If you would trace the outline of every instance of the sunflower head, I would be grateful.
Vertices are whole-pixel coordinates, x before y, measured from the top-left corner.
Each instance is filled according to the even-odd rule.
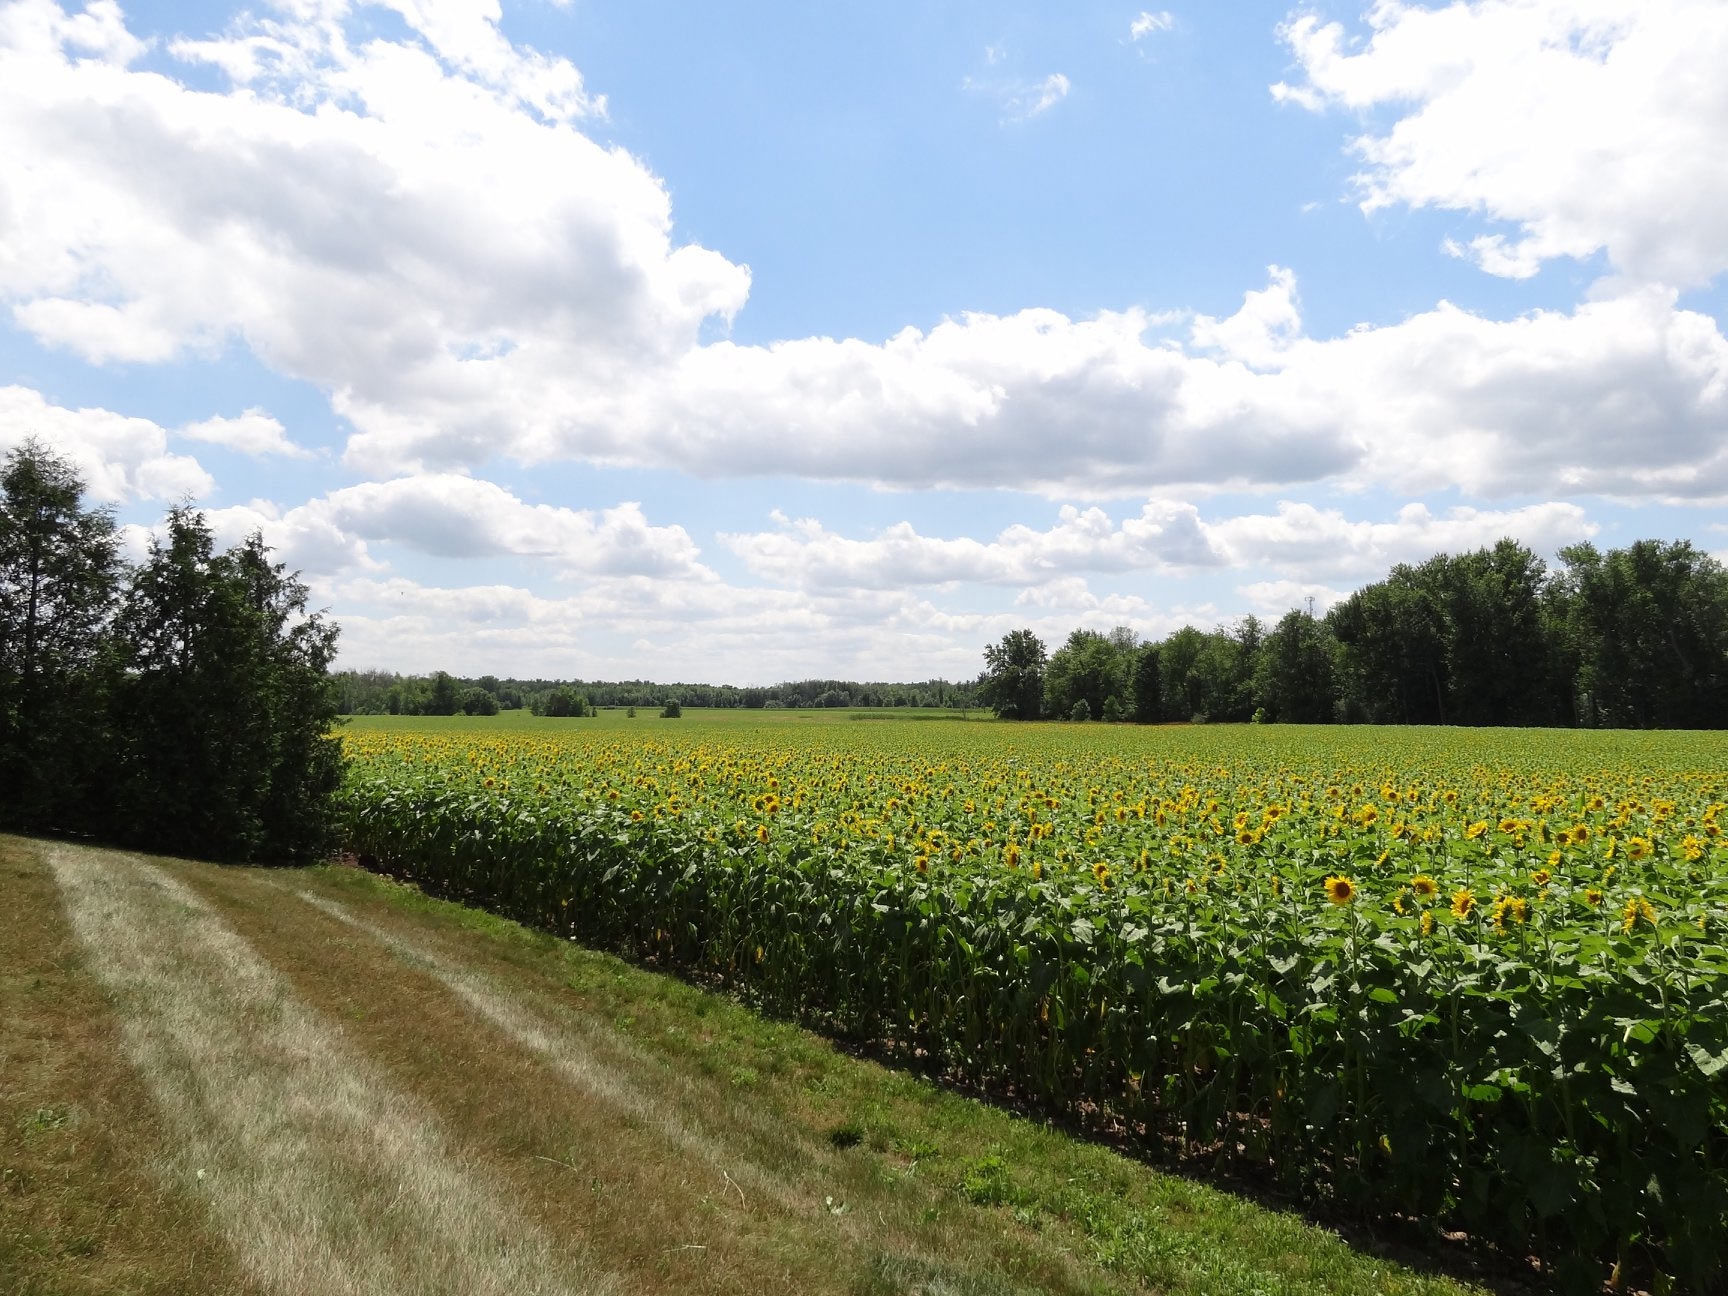
[[[1355,897],[1356,891],[1354,883],[1346,877],[1339,875],[1326,877],[1324,887],[1328,899],[1332,904],[1341,906],[1349,904]]]
[[[1438,892],[1438,885],[1432,877],[1425,875],[1417,875],[1411,879],[1410,888],[1413,894],[1423,900],[1432,899]]]
[[[1476,903],[1476,897],[1469,889],[1460,889],[1452,896],[1451,910],[1455,917],[1462,919],[1468,918],[1474,910]]]

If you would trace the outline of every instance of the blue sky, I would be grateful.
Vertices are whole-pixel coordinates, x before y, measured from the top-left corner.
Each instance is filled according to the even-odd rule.
[[[1660,536],[1728,551],[1728,91],[1728,9],[1709,0],[1519,0],[1182,6],[1022,3],[693,6],[672,3],[304,0],[253,7],[0,0],[0,229],[0,448],[37,433],[75,459],[141,550],[168,500],[193,497],[225,538],[259,527],[344,625],[344,665],[498,673],[762,681],[815,674],[898,679],[974,673],[982,645],[1023,624],[1056,641],[1074,626],[1128,624],[1146,636],[1332,601],[1397,562],[1516,536],[1551,560],[1563,544]]]

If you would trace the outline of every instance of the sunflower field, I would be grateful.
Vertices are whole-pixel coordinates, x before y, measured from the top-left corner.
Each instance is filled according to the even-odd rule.
[[[372,866],[540,927],[729,986],[754,1002],[964,1084],[1277,1183],[1327,1208],[1463,1231],[1515,1254],[1542,1256],[1562,1287],[1598,1288],[1611,1268],[1672,1277],[1689,1290],[1719,1289],[1728,1271],[1728,738],[1699,734],[1247,727],[1153,729],[1092,725],[766,723],[640,722],[350,728],[342,811],[349,848]]]

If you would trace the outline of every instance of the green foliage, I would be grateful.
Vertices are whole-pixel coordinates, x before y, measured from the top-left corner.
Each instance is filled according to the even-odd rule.
[[[1074,702],[1068,717],[1071,721],[1080,722],[1091,721],[1092,715],[1089,702],[1083,697]]]
[[[490,716],[497,715],[500,709],[497,699],[491,692],[479,687],[469,687],[462,690],[459,701],[459,708],[462,714],[470,716]]]
[[[1113,695],[1119,698],[1129,690],[1131,673],[1138,646],[1131,629],[1119,628],[1107,635],[1084,629],[1074,631],[1062,647],[1051,656],[1045,677],[1045,708],[1050,715],[1075,717],[1078,702],[1086,703],[1087,718],[1103,716],[1107,699]]]
[[[1327,625],[1304,612],[1292,611],[1286,614],[1264,641],[1254,667],[1252,690],[1258,715],[1275,722],[1311,724],[1328,722],[1334,718],[1335,670],[1336,644]]]
[[[918,682],[865,682],[812,679],[749,687],[691,682],[607,681],[516,679],[487,675],[454,681],[459,694],[464,687],[479,687],[497,699],[500,711],[525,710],[537,715],[575,716],[592,715],[597,708],[659,707],[669,695],[691,709],[753,711],[765,709],[934,708],[962,710],[979,706],[975,684],[935,679]],[[345,715],[428,715],[435,676],[408,676],[382,671],[344,670],[335,673],[340,712]],[[583,700],[581,709],[557,710],[557,696]]]
[[[107,510],[82,507],[83,484],[71,467],[32,439],[8,456],[0,478],[0,823],[37,828],[76,825],[82,807],[97,795],[106,743],[107,632],[121,575],[112,516]]]
[[[1562,611],[1578,658],[1577,686],[1586,723],[1636,727],[1722,727],[1728,724],[1728,570],[1687,542],[1638,541],[1626,549],[1601,555],[1589,544],[1567,549]]]
[[[883,1047],[914,1064],[1085,1119],[1181,1142],[1355,1210],[1423,1220],[1575,1267],[1566,1282],[1598,1282],[1618,1255],[1708,1291],[1728,1253],[1728,946],[1728,849],[1722,845],[1728,765],[1718,739],[1372,730],[967,729],[874,725],[774,731],[711,726],[660,739],[570,735],[569,744],[360,736],[343,808],[351,845],[428,887],[570,935],[730,983],[758,1004]],[[978,1163],[962,1190],[1009,1201],[1013,1180]]]
[[[984,652],[986,667],[977,684],[977,699],[1003,719],[1034,720],[1042,714],[1045,684],[1045,673],[1048,663],[1045,646],[1029,628],[1010,632],[997,644],[986,647]]]
[[[201,515],[183,507],[172,510],[142,566],[123,573],[108,513],[82,509],[83,484],[69,466],[32,441],[8,457],[0,487],[0,696],[0,818],[20,826],[100,835],[142,847],[232,859],[307,858],[331,842],[330,804],[341,777],[341,744],[329,732],[336,710],[327,671],[337,631],[322,615],[307,615],[305,587],[274,563],[257,535],[220,554]]]
[[[535,713],[555,718],[592,716],[594,712],[586,697],[567,688],[560,688],[535,699]]]
[[[1642,541],[1604,556],[1587,544],[1563,551],[1564,568],[1553,574],[1533,552],[1509,539],[1488,548],[1394,568],[1385,580],[1364,586],[1322,618],[1292,610],[1269,633],[1254,616],[1208,632],[1186,625],[1159,644],[1138,646],[1131,631],[1075,630],[1043,669],[1045,715],[1068,717],[1079,699],[1099,718],[1112,695],[1140,723],[1187,716],[1199,721],[1247,721],[1257,713],[1284,723],[1350,722],[1615,727],[1728,727],[1728,570],[1689,544]],[[1006,640],[986,651],[987,669],[979,684],[1002,716],[1031,714],[1001,705],[1010,675]]]
[[[460,700],[455,682],[446,672],[438,671],[433,678],[430,693],[424,709],[424,714],[436,716],[449,716],[457,713]]]
[[[1156,723],[1164,718],[1161,691],[1160,653],[1156,645],[1148,644],[1140,649],[1134,660],[1131,682],[1132,711],[1131,718],[1139,724]]]
[[[221,554],[202,515],[182,506],[169,512],[166,540],[153,540],[147,560],[135,573],[117,625],[125,669],[116,691],[117,779],[109,834],[121,841],[167,852],[230,860],[310,859],[331,842],[330,800],[341,778],[341,744],[330,732],[336,709],[326,670],[333,655],[337,629],[320,614],[307,615],[305,587],[270,557],[258,535]]]
[[[676,699],[670,699],[660,711],[660,718],[682,718],[682,708],[680,702]]]

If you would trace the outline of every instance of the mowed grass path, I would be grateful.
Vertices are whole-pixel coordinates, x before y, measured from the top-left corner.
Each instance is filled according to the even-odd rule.
[[[758,1017],[728,1000],[350,869],[236,870],[0,836],[0,1292],[33,1293],[929,1293],[1461,1293],[1472,1288],[1357,1251],[1321,1229],[840,1053],[814,1035]]]

